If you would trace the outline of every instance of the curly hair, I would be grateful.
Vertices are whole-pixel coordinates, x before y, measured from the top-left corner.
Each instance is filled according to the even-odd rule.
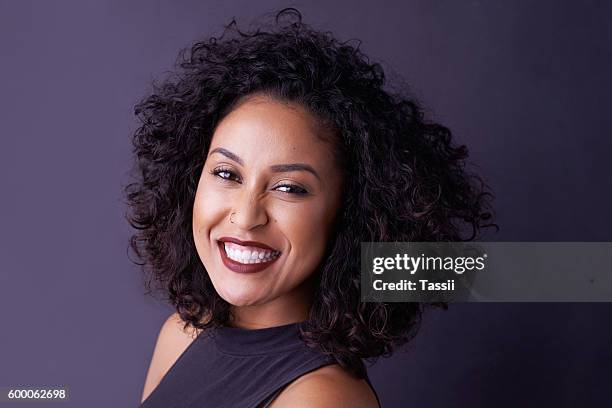
[[[468,241],[477,238],[482,228],[498,226],[491,222],[490,199],[494,196],[480,177],[466,170],[467,147],[455,146],[448,128],[424,119],[423,106],[414,98],[385,89],[385,75],[380,63],[372,63],[358,47],[336,40],[331,33],[318,31],[303,23],[299,11],[291,8],[279,11],[273,22],[248,31],[238,29],[234,19],[225,27],[221,36],[205,39],[180,52],[173,75],[153,87],[153,92],[134,107],[141,124],[133,136],[136,180],[124,188],[130,210],[125,216],[135,231],[129,244],[145,274],[149,292],[153,281],[175,308],[185,324],[202,330],[229,323],[231,315],[230,304],[218,295],[196,251],[191,222],[196,189],[216,125],[243,97],[262,92],[283,101],[301,104],[333,131],[334,143],[341,166],[348,176],[343,189],[342,206],[336,220],[335,235],[330,241],[317,273],[317,287],[308,318],[309,327],[299,333],[306,344],[334,357],[341,365],[359,377],[364,375],[363,359],[370,360],[391,355],[395,348],[409,341],[417,332],[426,303],[360,303],[360,241]],[[465,238],[462,233],[465,226],[470,233]]]

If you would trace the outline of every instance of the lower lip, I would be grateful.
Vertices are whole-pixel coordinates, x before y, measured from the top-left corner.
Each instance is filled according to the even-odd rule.
[[[218,241],[218,245],[222,261],[227,268],[235,272],[240,273],[252,273],[259,272],[265,269],[277,260],[279,257],[273,259],[265,262],[249,264],[244,264],[237,262],[233,260],[228,257],[224,247],[224,243],[222,241]]]

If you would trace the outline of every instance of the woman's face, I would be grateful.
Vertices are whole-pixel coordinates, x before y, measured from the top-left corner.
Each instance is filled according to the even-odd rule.
[[[285,104],[264,96],[254,96],[245,101],[223,119],[215,131],[199,182],[193,209],[193,229],[196,248],[216,290],[221,297],[234,306],[274,305],[280,312],[295,306],[296,299],[303,299],[307,280],[321,262],[329,238],[333,232],[331,226],[340,205],[342,180],[341,171],[336,166],[330,144],[320,139],[320,130],[314,117],[301,106]]]

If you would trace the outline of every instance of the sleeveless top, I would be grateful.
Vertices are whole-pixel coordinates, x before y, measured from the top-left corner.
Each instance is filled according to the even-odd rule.
[[[299,322],[285,325],[261,329],[248,329],[229,327],[220,327],[200,333],[173,364],[157,386],[139,407],[142,408],[225,408],[265,408],[290,383],[305,374],[323,366],[336,363],[335,359],[307,346],[299,337],[299,328],[307,322]],[[380,407],[379,398],[366,373],[365,379],[372,389]]]

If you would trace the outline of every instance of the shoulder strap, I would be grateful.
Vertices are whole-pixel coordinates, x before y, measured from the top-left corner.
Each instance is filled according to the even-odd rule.
[[[263,400],[257,406],[257,408],[267,408],[278,395],[292,382],[303,375],[307,374],[307,371],[298,377],[286,383],[280,387]],[[364,379],[370,387],[375,396],[379,408],[383,408],[378,395],[367,374],[367,372]],[[316,369],[322,367],[322,366],[315,368]],[[333,362],[332,362],[328,364],[333,364]]]
[[[267,408],[278,395],[286,388],[288,384],[285,384],[279,388],[270,395],[263,400],[258,406],[257,408]]]
[[[257,408],[264,408],[268,407],[277,396],[290,384],[299,378],[315,370],[324,366],[337,363],[336,361],[327,359],[328,360],[321,361],[314,365],[303,370],[296,372],[281,385],[270,394],[264,398],[261,402],[256,405]]]

